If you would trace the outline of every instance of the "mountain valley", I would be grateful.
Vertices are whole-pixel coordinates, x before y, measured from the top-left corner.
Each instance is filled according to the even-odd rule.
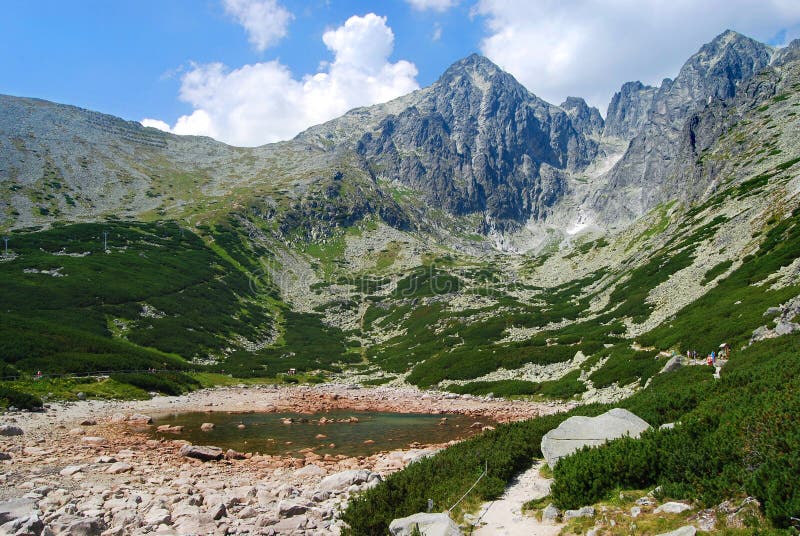
[[[525,398],[544,403],[570,402],[571,412],[499,428],[402,471],[354,501],[343,516],[355,534],[384,534],[391,519],[423,510],[422,494],[435,478],[452,486],[435,487],[439,505],[476,475],[455,475],[448,468],[478,462],[477,448],[497,464],[478,494],[488,500],[529,463],[544,432],[570,415],[598,415],[614,404],[632,410],[656,428],[639,443],[664,456],[631,468],[619,460],[645,460],[643,447],[621,440],[601,449],[581,453],[556,466],[554,500],[566,509],[596,503],[613,491],[662,487],[668,496],[713,504],[742,495],[758,497],[762,525],[787,530],[800,515],[796,476],[800,430],[794,422],[800,346],[800,40],[778,50],[728,30],[703,47],[658,88],[627,81],[614,96],[605,115],[573,96],[559,106],[545,102],[483,56],[473,55],[453,64],[434,84],[384,104],[356,109],[283,142],[252,148],[235,148],[209,138],[173,135],[97,112],[23,97],[0,96],[0,227],[8,239],[0,263],[3,285],[0,333],[0,405],[18,407],[77,396],[145,398],[149,392],[177,395],[210,381],[334,383],[432,390],[442,396]],[[724,367],[674,366],[677,357],[696,350],[701,359],[725,346],[732,352]],[[720,458],[716,473],[689,451],[700,444]],[[588,482],[591,467],[614,464],[623,469]],[[687,468],[665,454],[667,443],[693,465]],[[411,498],[390,508],[392,492]],[[102,381],[75,379],[72,375],[103,376]],[[657,427],[678,422],[674,433]]]

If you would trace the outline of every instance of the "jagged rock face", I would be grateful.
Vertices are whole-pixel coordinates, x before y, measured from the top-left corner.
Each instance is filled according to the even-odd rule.
[[[686,188],[672,180],[680,163],[678,156],[684,124],[693,112],[713,101],[732,98],[741,82],[747,80],[769,65],[773,53],[770,47],[731,31],[727,31],[704,46],[685,63],[675,80],[665,79],[654,98],[646,122],[641,130],[631,141],[626,153],[611,171],[606,187],[595,194],[593,201],[595,209],[606,223],[629,221],[643,214],[660,203],[674,199],[685,199]]]
[[[597,138],[602,134],[604,127],[604,121],[598,109],[594,107],[589,107],[583,98],[576,97],[568,97],[560,106],[569,116],[575,129],[584,136],[588,138]]]
[[[691,202],[698,200],[717,187],[722,180],[729,179],[736,173],[731,170],[730,162],[746,160],[742,145],[735,143],[729,144],[726,151],[728,159],[703,158],[703,154],[715,144],[731,128],[766,103],[770,103],[777,95],[791,91],[800,78],[800,49],[800,41],[795,41],[794,50],[790,46],[781,50],[781,56],[775,61],[773,66],[761,71],[759,75],[741,84],[734,99],[716,100],[692,114],[685,123],[681,133],[673,188],[685,188],[684,199]],[[793,55],[795,61],[788,62],[782,61]]]
[[[624,83],[619,92],[615,93],[610,103],[607,111],[604,132],[604,136],[621,138],[629,141],[640,132],[645,123],[654,98],[659,88],[647,86],[638,81]]]
[[[549,210],[565,193],[563,172],[583,168],[596,155],[597,145],[579,132],[566,112],[535,97],[513,78],[485,58],[474,55],[453,65],[433,86],[420,93],[415,103],[399,113],[387,116],[375,131],[364,134],[356,150],[363,156],[366,167],[378,177],[398,181],[419,191],[434,208],[442,208],[454,215],[484,213],[488,221],[500,228],[511,222],[522,222],[530,218],[544,218]]]

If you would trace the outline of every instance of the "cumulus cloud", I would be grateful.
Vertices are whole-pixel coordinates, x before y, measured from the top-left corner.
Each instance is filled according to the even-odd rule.
[[[170,126],[166,122],[156,119],[146,118],[139,122],[144,126],[147,127],[157,128],[156,129],[168,132],[172,131]]]
[[[458,4],[458,0],[406,0],[413,8],[422,11],[431,10],[441,12],[443,12],[453,7]]]
[[[236,19],[246,30],[250,43],[259,51],[263,51],[276,43],[286,36],[289,24],[293,17],[291,13],[277,3],[277,0],[223,0],[226,13]]]
[[[220,63],[194,64],[182,77],[180,99],[192,105],[195,109],[192,114],[180,117],[169,131],[179,134],[207,135],[233,145],[253,146],[290,138],[310,126],[332,119],[355,107],[384,102],[418,88],[416,66],[408,61],[389,62],[388,58],[393,49],[394,36],[384,17],[368,14],[362,17],[354,15],[341,26],[324,33],[323,41],[333,55],[333,60],[318,72],[295,79],[287,67],[276,60],[247,65],[232,70]],[[168,126],[161,121],[148,119],[148,126]]]
[[[474,11],[486,17],[488,34],[481,44],[482,53],[510,72],[531,91],[548,101],[558,104],[567,96],[581,96],[604,112],[611,97],[624,81],[637,80],[656,85],[665,77],[674,77],[684,61],[704,43],[728,28],[763,41],[774,38],[782,30],[789,30],[788,40],[800,34],[800,2],[784,0],[765,0],[759,3],[748,0],[674,0],[670,2],[659,0],[575,0],[571,2],[556,0],[480,0]]]

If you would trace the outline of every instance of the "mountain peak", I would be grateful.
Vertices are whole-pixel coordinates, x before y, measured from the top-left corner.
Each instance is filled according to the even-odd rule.
[[[474,81],[492,79],[498,77],[506,77],[513,80],[518,83],[511,75],[502,69],[488,58],[478,54],[474,53],[453,63],[442,75],[439,80],[440,82],[464,78],[468,78]]]

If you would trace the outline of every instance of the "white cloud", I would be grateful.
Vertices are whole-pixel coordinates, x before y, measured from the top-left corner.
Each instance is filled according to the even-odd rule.
[[[788,40],[800,34],[800,3],[795,0],[708,0],[701,2],[694,0],[575,0],[571,2],[556,0],[480,0],[475,11],[487,17],[488,36],[481,44],[481,52],[514,75],[530,90],[546,100],[558,104],[567,96],[581,96],[604,112],[611,97],[624,81],[637,80],[656,85],[665,77],[674,77],[684,61],[704,43],[728,28],[763,41],[771,39],[782,29],[789,29]]]
[[[384,102],[419,88],[416,80],[417,70],[414,64],[402,60],[392,63],[387,60],[393,49],[394,36],[384,17],[368,14],[349,18],[344,25],[323,34],[323,41],[333,55],[334,60],[315,74],[296,79],[285,65],[276,60],[247,65],[232,70],[220,63],[194,65],[183,75],[180,98],[195,108],[192,114],[180,117],[171,131],[178,134],[207,135],[234,145],[253,146],[290,138],[310,126],[332,119],[355,107]],[[153,127],[156,120],[148,120]]]
[[[172,131],[169,125],[165,122],[157,119],[146,118],[139,122],[145,127],[151,127],[160,130],[168,132]]]
[[[438,41],[441,39],[442,35],[442,29],[441,25],[437,23],[437,24],[434,25],[434,29],[430,39],[433,41]]]
[[[226,13],[235,18],[237,22],[245,28],[250,42],[258,51],[263,51],[276,43],[286,36],[289,24],[294,16],[274,0],[223,0]]]
[[[406,0],[413,8],[421,11],[430,10],[441,12],[443,12],[453,7],[458,4],[458,0]]]

